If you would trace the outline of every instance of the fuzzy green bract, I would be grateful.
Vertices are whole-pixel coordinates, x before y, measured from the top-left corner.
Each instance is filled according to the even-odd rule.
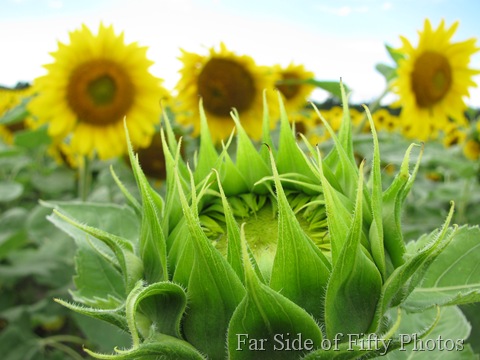
[[[278,144],[273,142],[269,127],[268,109],[265,103],[263,144],[254,144],[243,129],[237,113],[231,112],[237,128],[236,139],[232,137],[219,149],[212,144],[206,117],[201,111],[201,144],[194,160],[181,158],[181,139],[177,141],[166,115],[162,134],[167,174],[164,199],[151,188],[131,147],[129,153],[141,200],[135,198],[112,171],[131,208],[129,212],[139,226],[136,235],[108,232],[84,223],[86,218],[74,208],[81,205],[58,203],[49,219],[75,239],[78,245],[75,302],[56,300],[70,309],[112,324],[131,335],[131,348],[113,350],[112,355],[86,350],[95,359],[331,359],[371,358],[391,353],[395,359],[410,357],[414,340],[427,339],[459,314],[456,305],[480,301],[480,276],[477,271],[452,274],[459,258],[465,262],[464,268],[475,267],[480,259],[478,253],[468,250],[479,246],[480,232],[477,227],[451,227],[453,204],[443,225],[436,231],[408,244],[402,235],[401,210],[417,173],[423,148],[412,144],[406,151],[404,162],[391,185],[383,189],[379,143],[370,114],[366,111],[372,130],[372,161],[357,163],[345,93],[342,88],[345,116],[337,135],[322,119],[334,142],[328,155],[305,142],[298,143],[280,100],[281,120]],[[457,318],[462,336],[468,337],[468,323]],[[467,344],[463,344],[464,357],[474,356]],[[418,148],[417,159],[413,168],[410,159]],[[410,340],[400,336],[401,331],[409,331]],[[108,277],[93,282],[100,272]],[[382,339],[390,345],[385,347],[373,338]]]

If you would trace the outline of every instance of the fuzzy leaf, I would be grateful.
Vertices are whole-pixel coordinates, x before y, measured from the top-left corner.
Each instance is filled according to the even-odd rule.
[[[477,226],[473,227],[463,227],[456,231],[451,242],[432,264],[426,272],[423,282],[413,292],[409,297],[404,305],[409,308],[416,309],[422,309],[437,305],[449,305],[462,304],[480,301],[480,228]],[[420,244],[412,244],[410,251],[416,251]]]
[[[426,336],[422,337],[419,334],[415,336],[419,330],[423,329],[431,323],[435,316],[436,310],[432,309],[419,313],[405,314],[395,337],[401,341],[400,348],[386,355],[383,359],[388,360],[428,360],[432,359],[453,360],[477,360],[479,355],[475,355],[466,340],[469,336],[471,327],[467,320],[458,307],[444,307],[440,309],[440,317],[435,327]],[[411,344],[407,344],[407,340],[413,340]]]

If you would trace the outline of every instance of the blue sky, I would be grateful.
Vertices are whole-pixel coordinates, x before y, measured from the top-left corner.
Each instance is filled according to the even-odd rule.
[[[41,66],[52,61],[49,52],[56,51],[56,41],[68,42],[68,32],[85,23],[96,30],[100,21],[113,25],[117,32],[124,31],[127,42],[135,41],[149,47],[148,55],[155,63],[151,69],[152,73],[164,79],[166,87],[173,88],[178,78],[180,48],[190,51],[206,53],[206,49],[223,41],[228,48],[238,53],[252,56],[258,64],[267,65],[278,63],[285,65],[291,62],[302,63],[321,80],[337,80],[341,77],[353,90],[352,101],[357,102],[369,102],[384,89],[384,81],[374,68],[377,62],[390,62],[384,47],[385,42],[396,47],[400,44],[399,35],[403,35],[417,43],[417,31],[423,27],[424,19],[428,17],[436,27],[442,18],[449,25],[458,19],[461,23],[453,40],[462,40],[473,37],[480,38],[479,16],[480,12],[480,1],[474,0],[345,0],[341,1],[319,0],[99,0],[0,0],[0,50],[0,84],[12,86],[18,81],[29,81],[45,72]],[[472,89],[469,104],[480,107],[480,89]],[[472,58],[471,66],[480,70],[480,54]],[[326,95],[318,90],[314,97],[320,100]],[[480,76],[475,80],[480,83]]]

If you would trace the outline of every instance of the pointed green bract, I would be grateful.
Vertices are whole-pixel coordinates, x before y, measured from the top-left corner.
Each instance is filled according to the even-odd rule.
[[[383,192],[379,141],[369,110],[364,108],[372,130],[373,158],[368,181],[364,186],[363,161],[358,168],[345,89],[341,88],[344,115],[338,136],[319,114],[333,141],[333,148],[324,156],[310,144],[298,144],[280,98],[280,132],[277,145],[270,130],[272,125],[264,95],[263,145],[250,140],[242,126],[238,111],[231,111],[237,132],[218,148],[213,145],[204,111],[200,110],[201,132],[200,147],[191,160],[183,158],[182,138],[176,138],[166,113],[161,136],[167,172],[164,200],[152,187],[143,173],[129,143],[129,154],[142,203],[131,195],[112,171],[112,175],[132,208],[104,207],[115,215],[103,217],[98,205],[84,204],[94,209],[91,214],[78,213],[79,205],[58,204],[50,220],[74,238],[79,247],[76,258],[77,274],[74,281],[78,288],[72,292],[75,304],[58,301],[68,308],[115,325],[132,336],[132,348],[109,355],[87,351],[91,356],[101,359],[321,359],[371,358],[386,355],[381,346],[365,348],[361,344],[372,344],[370,337],[391,340],[388,352],[401,347],[398,331],[405,329],[419,338],[427,338],[440,324],[440,310],[430,322],[409,328],[411,315],[401,310],[422,311],[437,304],[463,304],[480,300],[474,270],[466,277],[455,277],[452,270],[458,266],[457,258],[473,269],[480,259],[475,249],[478,230],[459,230],[449,227],[453,207],[441,229],[405,247],[401,224],[401,210],[418,172],[422,149],[412,171],[409,162],[413,144],[407,151],[398,175]],[[347,334],[357,335],[360,343],[349,344]],[[334,341],[341,332],[345,336],[334,346]],[[105,276],[94,278],[100,272]]]
[[[246,295],[233,314],[228,330],[228,355],[231,360],[258,359],[260,355],[262,359],[298,359],[312,350],[320,346],[322,335],[319,327],[312,317],[302,308],[269,287],[261,283],[257,277],[250,261],[246,246],[244,227],[242,226],[241,234],[242,242],[242,254],[245,272],[246,286]],[[290,346],[299,333],[304,338],[296,350]],[[288,345],[289,350],[285,350]]]
[[[271,153],[271,164],[273,172],[277,196],[278,216],[278,243],[271,276],[270,287],[288,298],[311,314],[319,321],[324,318],[322,299],[315,296],[324,293],[330,275],[329,262],[321,252],[314,250],[315,245],[308,237],[302,229],[289,205],[280,181],[278,171]]]
[[[180,199],[188,227],[194,244],[195,254],[193,266],[188,284],[188,314],[183,323],[183,330],[186,340],[208,355],[212,359],[225,359],[225,352],[224,339],[231,316],[244,294],[244,289],[239,279],[232,268],[222,256],[213,247],[199,225],[198,219],[195,215],[197,208],[196,197],[192,196],[192,204],[190,209],[184,193],[180,190]],[[192,189],[193,196],[196,189]],[[180,181],[177,174],[177,183]]]
[[[353,220],[349,228],[348,236],[334,265],[327,289],[325,301],[325,322],[327,335],[331,340],[337,333],[363,333],[368,330],[373,320],[382,284],[380,273],[372,261],[361,251],[362,215],[363,183],[363,161],[360,166],[360,175],[358,185],[356,202]],[[345,322],[345,314],[349,315],[349,321]]]

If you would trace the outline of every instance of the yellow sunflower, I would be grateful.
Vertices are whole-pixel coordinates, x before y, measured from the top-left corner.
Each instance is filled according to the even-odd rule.
[[[58,50],[52,54],[56,62],[44,66],[48,70],[48,74],[35,80],[39,94],[30,104],[30,110],[38,119],[39,123],[49,123],[49,134],[55,138],[63,138],[72,133],[70,144],[74,153],[91,156],[96,153],[100,159],[110,158],[125,153],[126,147],[123,125],[125,115],[133,145],[137,147],[148,147],[155,130],[154,125],[158,123],[160,114],[160,101],[168,96],[167,92],[161,85],[161,80],[153,76],[148,69],[154,63],[146,58],[147,47],[140,47],[137,43],[125,44],[123,33],[116,35],[112,27],[101,24],[97,34],[93,34],[84,24],[81,29],[70,32],[70,45],[58,42]]]
[[[463,113],[466,108],[463,98],[469,95],[468,88],[477,86],[471,77],[480,72],[468,67],[471,55],[477,51],[474,38],[459,42],[452,42],[451,39],[458,26],[456,21],[450,28],[446,28],[443,20],[435,31],[427,18],[423,31],[419,31],[419,42],[416,48],[405,38],[401,36],[402,46],[399,50],[404,54],[405,58],[400,60],[397,71],[398,77],[393,85],[393,90],[399,95],[401,108],[401,120],[405,129],[409,129],[405,135],[422,140],[433,138],[448,124],[449,118],[459,123],[464,121]]]
[[[33,95],[33,91],[31,86],[17,89],[4,88],[0,88],[0,116],[4,115],[9,111],[21,104],[22,101],[26,98]],[[27,126],[30,121],[27,116],[23,121],[14,124],[8,125],[0,125],[0,137],[5,143],[10,144],[13,142],[13,137],[15,132],[23,129]]]
[[[304,65],[295,65],[291,62],[285,69],[279,65],[274,65],[273,70],[277,77],[276,87],[280,92],[282,94],[286,110],[289,113],[297,111],[306,105],[309,97],[315,88],[313,85],[306,83],[298,83],[298,81],[302,81],[314,78],[314,73],[305,69]],[[293,83],[289,83],[289,81],[293,81]]]
[[[209,48],[209,54],[205,56],[182,50],[181,60],[184,65],[180,71],[181,77],[176,87],[178,94],[178,103],[176,107],[176,115],[179,123],[185,125],[193,125],[193,136],[198,135],[200,129],[199,106],[199,99],[202,99],[203,105],[213,139],[217,144],[220,140],[228,138],[235,126],[230,114],[234,107],[238,113],[240,120],[247,133],[254,139],[260,139],[262,132],[263,100],[264,89],[266,91],[267,101],[271,110],[276,109],[276,96],[273,91],[275,84],[275,75],[266,67],[257,66],[250,56],[236,54],[228,50],[222,42],[218,51],[214,48]],[[271,111],[272,127],[276,116]]]

